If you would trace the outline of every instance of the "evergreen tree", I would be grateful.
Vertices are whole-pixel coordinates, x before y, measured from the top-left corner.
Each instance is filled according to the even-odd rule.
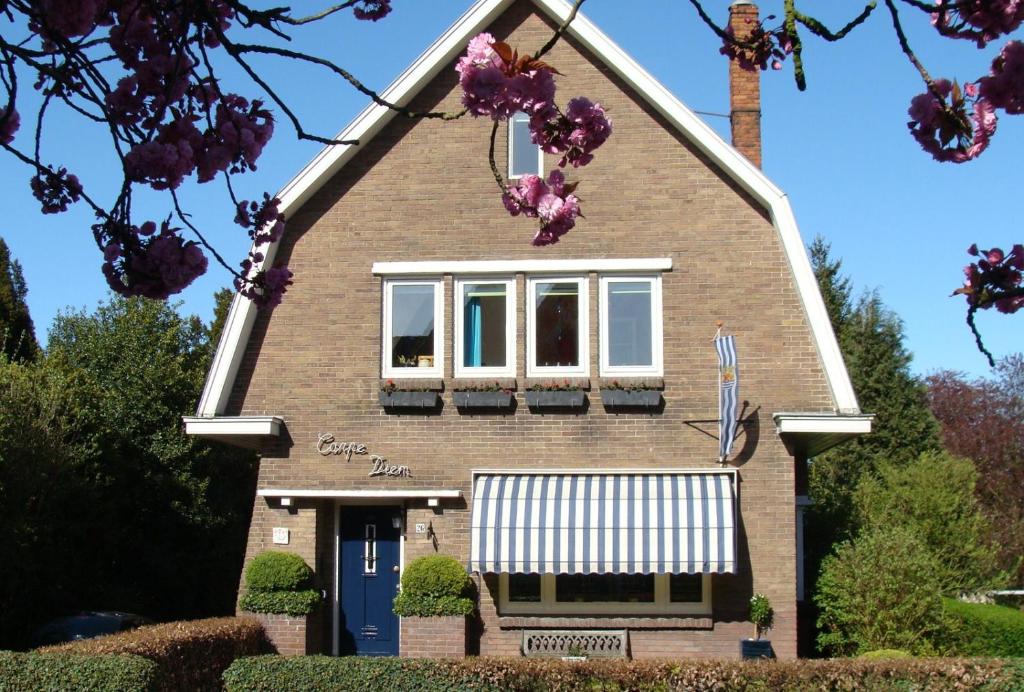
[[[9,249],[4,240],[0,237],[0,351],[13,360],[33,360],[40,351],[26,301],[27,288],[20,264],[11,258]]]
[[[830,246],[819,237],[811,247],[811,260],[862,411],[875,414],[871,433],[829,450],[811,461],[810,482],[818,531],[825,531],[823,549],[828,550],[835,541],[849,539],[856,528],[853,507],[853,494],[863,473],[872,473],[880,459],[899,465],[908,463],[924,452],[939,450],[938,425],[927,404],[925,385],[910,373],[911,354],[905,349],[902,320],[883,304],[876,292],[865,293],[854,305],[852,301],[850,279],[840,273],[841,261],[829,258]]]

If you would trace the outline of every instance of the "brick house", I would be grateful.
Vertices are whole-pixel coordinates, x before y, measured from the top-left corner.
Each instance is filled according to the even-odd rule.
[[[738,640],[752,635],[746,604],[755,591],[768,595],[775,609],[772,646],[782,659],[796,656],[800,510],[807,456],[870,429],[870,417],[860,412],[786,196],[761,174],[758,75],[732,74],[734,147],[726,143],[582,15],[545,59],[560,69],[559,94],[585,94],[607,107],[616,132],[579,176],[586,217],[555,247],[530,248],[531,225],[504,212],[485,158],[490,123],[466,118],[450,123],[399,118],[385,108],[369,105],[339,136],[360,144],[327,148],[281,191],[288,231],[268,253],[291,266],[297,277],[282,306],[263,312],[236,298],[189,433],[259,449],[261,461],[246,558],[268,549],[294,550],[313,567],[328,602],[308,623],[275,623],[282,651],[417,655],[434,634],[395,617],[390,607],[401,568],[419,555],[449,554],[466,564],[479,590],[479,616],[470,624],[468,652],[507,656],[550,645],[552,632],[581,632],[585,646],[611,635],[634,657],[738,657]],[[453,63],[480,30],[525,49],[543,45],[571,8],[565,0],[479,0],[383,94],[416,110],[458,110],[460,94]],[[712,338],[719,320],[737,337],[741,377],[740,434],[725,465],[718,459],[718,374]],[[514,118],[502,132],[498,163],[513,176],[555,162],[531,147]],[[613,406],[613,381],[642,385],[645,402]],[[551,381],[570,382],[573,392],[533,391]],[[732,9],[734,21],[758,10],[739,2]],[[467,392],[480,382],[498,383],[503,391]]]

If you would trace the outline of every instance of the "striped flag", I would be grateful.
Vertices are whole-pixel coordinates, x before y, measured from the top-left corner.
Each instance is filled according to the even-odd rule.
[[[719,460],[723,464],[730,453],[735,438],[737,426],[738,380],[737,356],[734,336],[716,336],[714,340],[719,362],[719,416],[720,428],[719,437],[720,443]]]

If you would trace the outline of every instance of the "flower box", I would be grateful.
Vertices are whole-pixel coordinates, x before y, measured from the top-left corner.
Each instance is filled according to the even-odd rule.
[[[512,391],[455,391],[453,395],[455,406],[460,409],[465,408],[479,408],[496,409],[511,408],[513,397]]]
[[[661,392],[656,390],[601,389],[602,404],[607,408],[657,408],[661,403]]]
[[[741,657],[745,660],[750,660],[764,658],[773,658],[773,652],[770,640],[760,639],[740,639]]]
[[[585,401],[585,392],[581,390],[535,390],[526,392],[527,405],[531,408],[555,408],[562,409],[583,408]]]
[[[430,409],[438,407],[439,399],[437,391],[407,391],[397,390],[395,391],[380,391],[379,398],[381,406],[388,409],[397,408]]]

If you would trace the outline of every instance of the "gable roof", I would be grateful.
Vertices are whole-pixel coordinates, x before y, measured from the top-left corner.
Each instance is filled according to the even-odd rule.
[[[767,177],[665,88],[581,13],[571,23],[567,33],[589,50],[736,183],[767,210],[782,242],[838,414],[859,414],[858,404],[801,238],[788,199]],[[469,40],[497,18],[516,0],[478,0],[380,95],[387,101],[405,106],[462,52]],[[342,140],[359,140],[359,144],[327,146],[278,193],[282,212],[289,217],[330,179],[397,114],[391,109],[371,102],[336,138]],[[258,310],[252,302],[236,294],[197,409],[197,416],[214,417],[224,413]],[[573,7],[565,0],[529,0],[558,24],[564,22]],[[272,264],[279,244],[275,242],[265,250],[264,264]]]

